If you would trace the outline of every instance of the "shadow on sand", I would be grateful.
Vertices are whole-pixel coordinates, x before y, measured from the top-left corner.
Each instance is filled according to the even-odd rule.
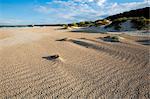
[[[57,41],[65,41],[69,40],[67,37],[65,38],[55,40]]]
[[[138,40],[137,42],[143,45],[150,45],[150,40]]]
[[[61,28],[54,29],[57,30],[67,30],[63,27],[59,27]]]
[[[54,60],[59,58],[59,55],[50,55],[52,56],[47,56],[41,58],[48,60]]]

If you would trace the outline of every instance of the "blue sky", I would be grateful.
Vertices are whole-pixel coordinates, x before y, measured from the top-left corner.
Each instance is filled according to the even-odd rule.
[[[146,7],[150,1],[150,0],[0,0],[0,24],[49,24],[66,23],[82,21],[89,20],[94,20],[103,18],[107,16],[122,12],[127,11],[134,9]]]

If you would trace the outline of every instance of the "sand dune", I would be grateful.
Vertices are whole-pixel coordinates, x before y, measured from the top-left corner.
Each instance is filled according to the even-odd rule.
[[[75,33],[64,30],[60,30],[59,27],[43,27],[39,28],[38,27],[34,28],[0,29],[0,49],[0,97],[5,99],[10,98],[18,98],[29,99],[33,98],[62,99],[99,99],[150,99],[150,74],[149,51],[149,46],[136,41],[140,40],[149,40],[149,37],[135,36],[131,36],[123,34],[122,35],[118,34],[123,38],[120,42],[107,42],[99,39],[109,34],[87,33]],[[47,57],[57,54],[61,57],[55,59],[50,59]],[[5,35],[10,35],[4,37]]]

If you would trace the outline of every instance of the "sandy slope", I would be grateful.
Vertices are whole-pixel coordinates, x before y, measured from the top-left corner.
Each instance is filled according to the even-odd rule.
[[[98,99],[96,98],[104,99],[131,99],[150,99],[150,75],[149,52],[149,46],[145,45],[135,42],[137,40],[141,40],[150,39],[147,37],[141,37],[121,35],[124,38],[121,43],[117,43],[105,42],[97,38],[107,35],[106,34],[88,33],[73,33],[58,29],[58,27],[51,27],[47,28],[43,27],[44,28],[31,28],[9,29],[0,29],[0,93],[0,97],[5,99],[10,98],[18,98],[27,99],[36,98],[61,99],[65,98],[76,99]],[[59,54],[61,58],[54,60],[48,60],[48,58],[42,58],[47,57],[54,54]],[[69,39],[65,41],[55,41],[63,38],[68,37]]]

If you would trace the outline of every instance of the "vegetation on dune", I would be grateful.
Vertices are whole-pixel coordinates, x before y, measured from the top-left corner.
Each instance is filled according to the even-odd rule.
[[[108,36],[104,37],[105,42],[106,41],[115,42],[119,42],[120,41],[118,36]]]
[[[90,21],[81,22],[77,23],[67,24],[63,25],[64,29],[68,29],[70,27],[89,27],[93,26],[97,27],[99,26],[106,25],[105,28],[109,28],[113,27],[114,29],[119,31],[125,27],[123,27],[120,25],[127,21],[130,21],[131,22],[133,26],[131,28],[137,29],[139,30],[144,29],[148,29],[150,25],[150,19],[147,19],[143,17],[132,17],[126,18],[128,17],[123,17],[121,18],[116,19],[110,24],[109,25],[110,21],[108,20],[103,19],[105,20],[98,20],[94,22]]]
[[[125,17],[116,19],[114,21],[113,20],[111,24],[106,26],[105,28],[113,27],[114,25],[114,29],[117,30],[119,30],[123,27],[119,26],[122,25],[120,24],[127,21],[129,19]]]
[[[147,19],[143,17],[132,17],[126,18],[128,17],[125,17],[116,19],[114,21],[113,20],[111,24],[106,26],[105,28],[115,27],[114,28],[115,30],[119,30],[124,28],[120,26],[122,25],[121,24],[127,21],[132,21],[130,22],[134,25],[131,27],[139,30],[144,29],[148,29],[150,25],[150,19]]]
[[[64,29],[68,29],[70,27],[87,27],[93,25],[93,22],[91,21],[82,21],[84,22],[75,23],[67,24],[63,25]]]
[[[96,24],[99,26],[104,25],[106,25],[110,23],[110,21],[106,19],[102,19],[104,20],[96,20],[95,23]]]
[[[108,24],[110,21],[105,19],[101,20],[99,20],[92,22],[94,21],[84,21],[76,23],[66,24],[62,26],[66,29],[68,29],[70,27],[88,27],[95,26],[95,27]]]
[[[149,29],[150,23],[150,19],[147,19],[143,17],[138,17],[131,20],[131,21],[134,25],[133,24],[133,28],[135,28],[139,30],[144,29]]]
[[[64,29],[68,29],[72,27],[78,27],[78,24],[77,23],[73,23],[71,24],[64,24],[63,27]]]
[[[118,14],[110,16],[105,19],[107,19],[112,21],[119,18],[125,17],[129,18],[130,17],[143,17],[147,19],[149,19],[150,17],[149,15],[150,7],[145,7],[145,8],[133,10],[125,12]]]
[[[150,7],[148,7],[144,8],[135,10],[133,10],[126,12],[110,16],[104,19],[93,21],[84,21],[76,23],[67,24],[63,26],[65,28],[63,29],[68,29],[70,27],[89,27],[93,26],[97,27],[100,26],[105,25],[105,28],[112,28],[113,26],[113,29],[118,31],[123,30],[125,30],[126,29],[127,31],[126,27],[122,25],[124,22],[129,21],[131,24],[131,26],[127,26],[133,29],[141,30],[145,29],[146,31],[150,26],[150,20],[149,13]]]
[[[85,27],[89,26],[92,22],[88,21],[84,21],[86,22],[81,22],[77,23],[79,27]]]
[[[75,24],[79,25],[77,26],[80,27],[88,27],[94,24],[94,22],[90,21],[83,21]]]
[[[64,29],[68,29],[70,27],[66,24],[64,24],[63,27]]]
[[[114,15],[110,16],[105,19],[107,19],[112,21],[113,22],[105,27],[106,28],[114,27],[115,30],[120,30],[124,28],[120,25],[123,23],[129,20],[130,20],[133,26],[132,27],[132,28],[140,30],[143,29],[148,29],[150,25],[150,17],[149,15],[150,7],[145,7],[145,8],[133,10],[129,11]]]
[[[73,23],[72,26],[73,27],[78,27],[78,24],[77,23]]]

